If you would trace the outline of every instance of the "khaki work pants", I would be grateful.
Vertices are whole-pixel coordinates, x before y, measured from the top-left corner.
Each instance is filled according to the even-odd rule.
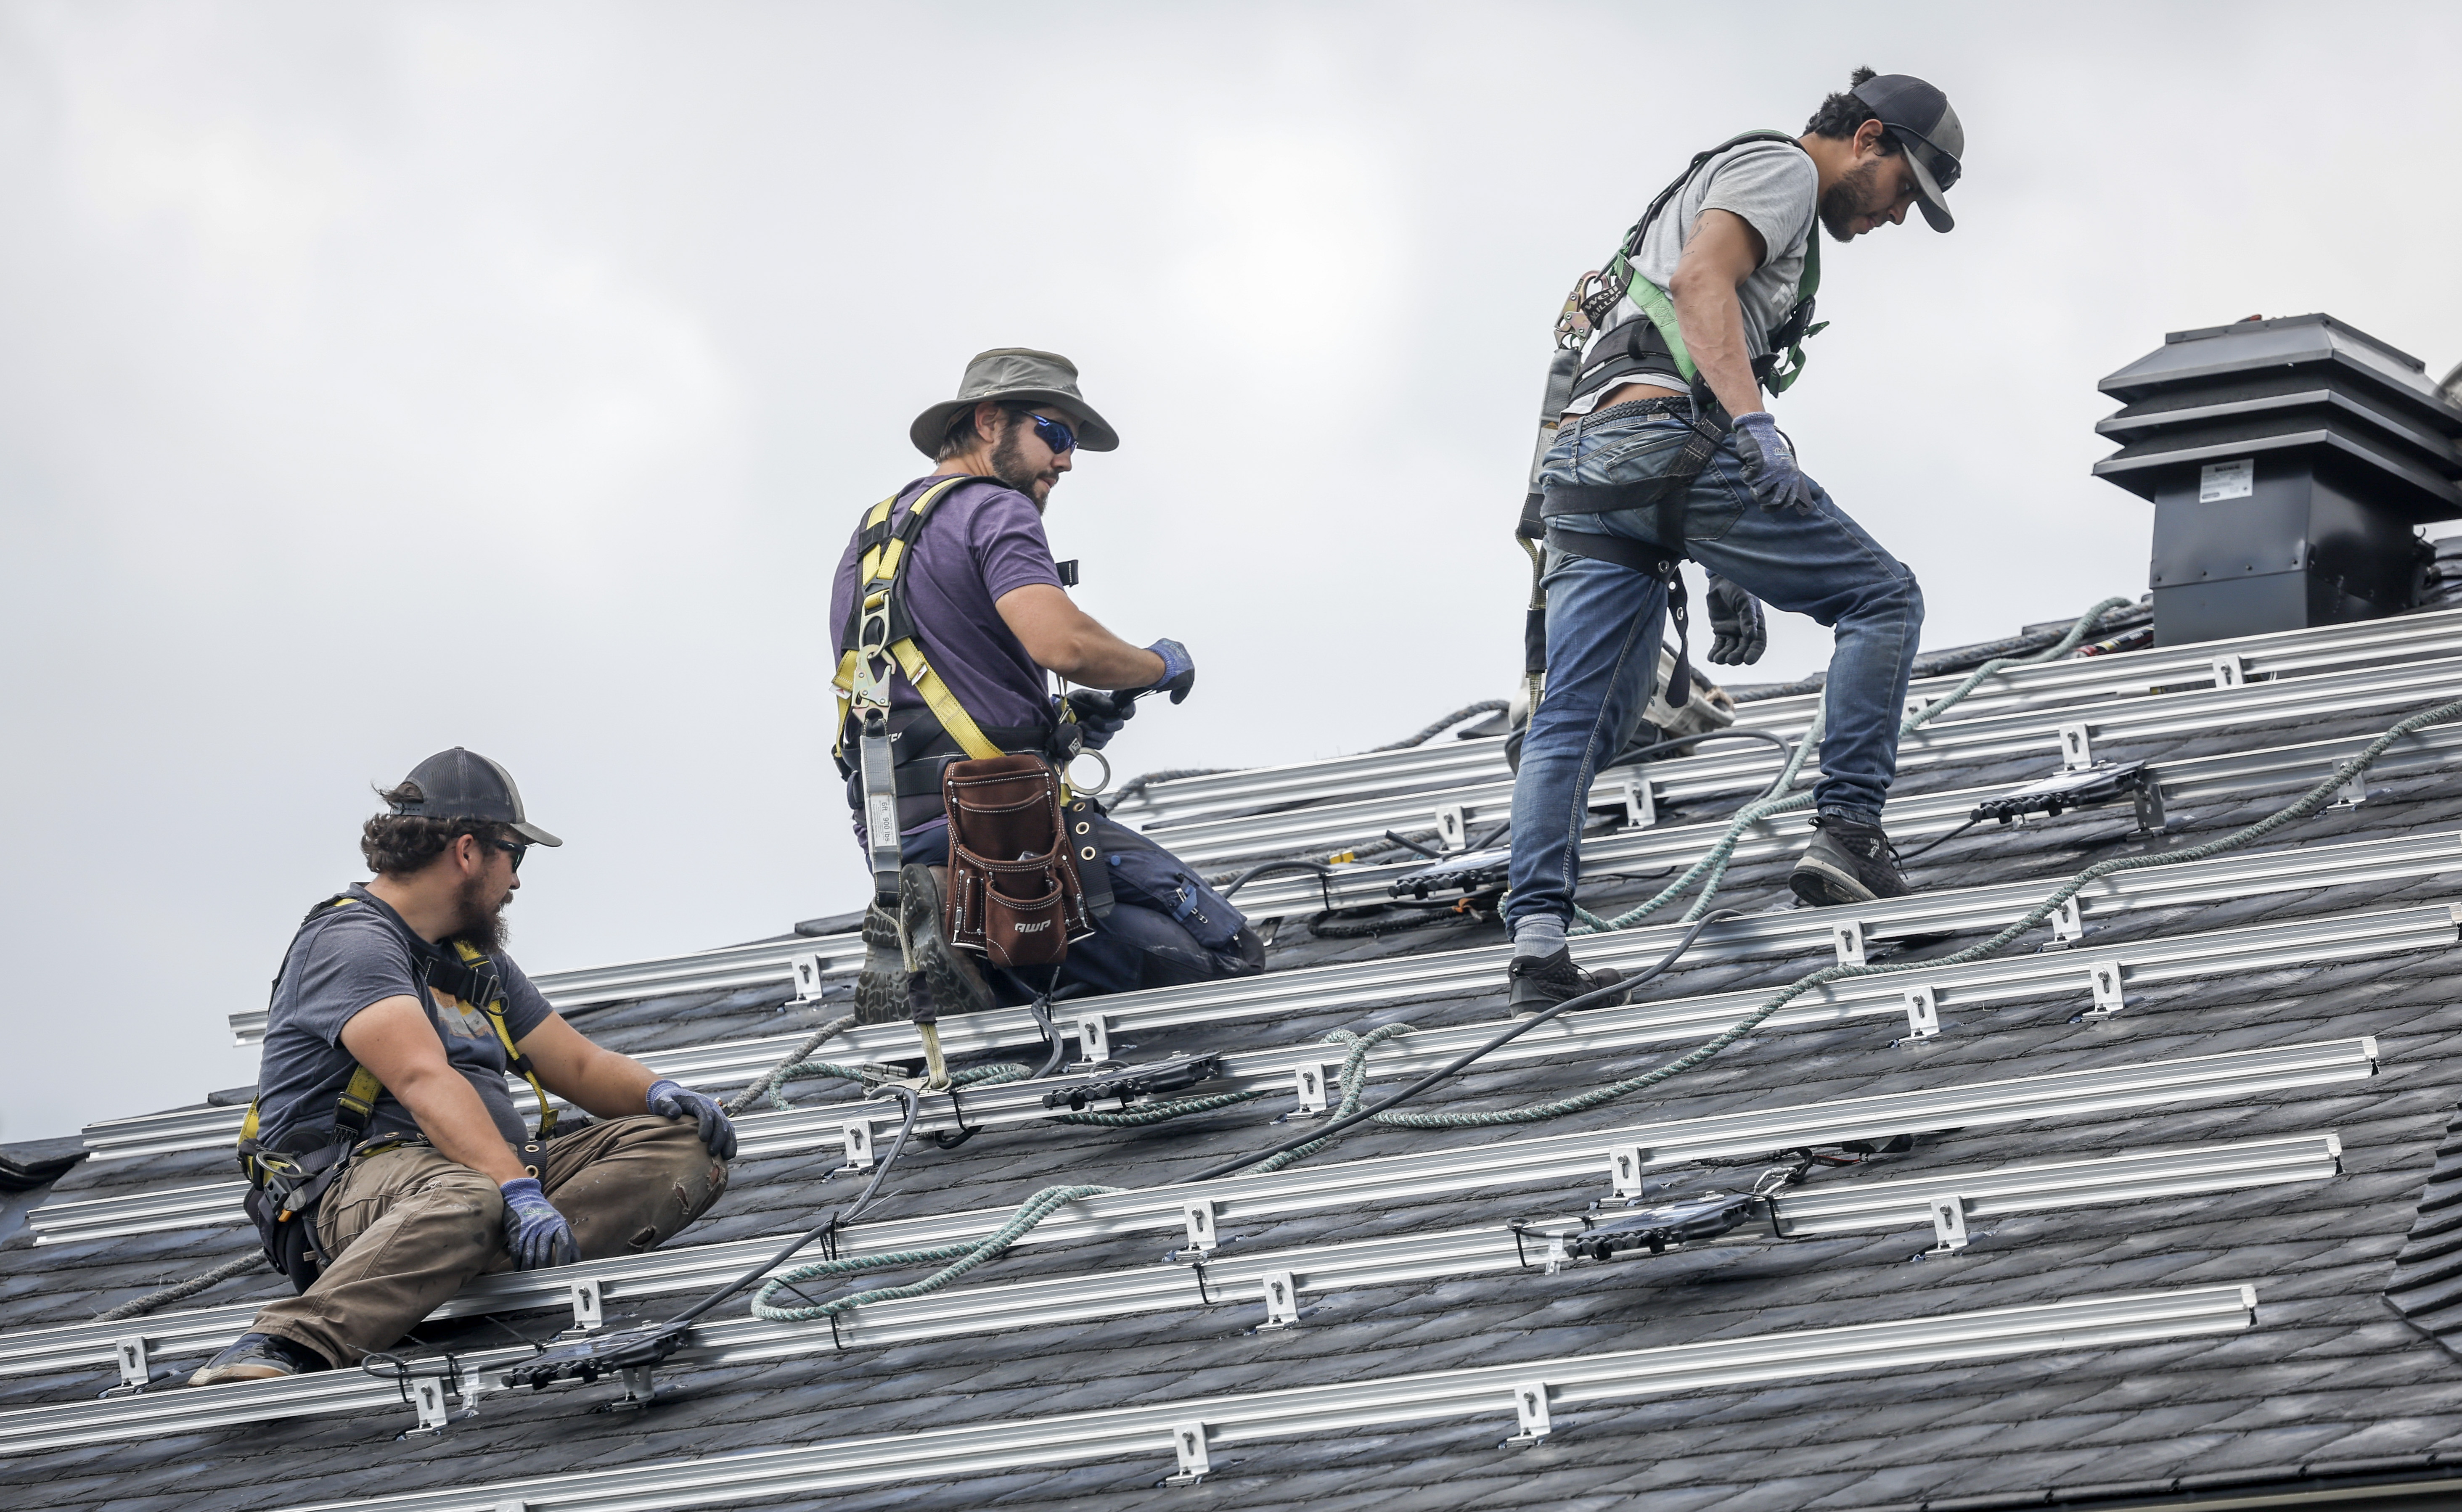
[[[335,1260],[307,1292],[261,1308],[251,1328],[306,1347],[338,1367],[354,1364],[368,1352],[385,1350],[478,1274],[511,1268],[503,1234],[504,1202],[496,1181],[421,1144],[361,1157],[337,1179],[319,1203],[318,1234]],[[641,1115],[599,1123],[549,1142],[540,1177],[546,1193],[570,1223],[584,1261],[647,1251],[666,1241],[712,1205],[726,1188],[727,1169],[702,1145],[694,1120]]]

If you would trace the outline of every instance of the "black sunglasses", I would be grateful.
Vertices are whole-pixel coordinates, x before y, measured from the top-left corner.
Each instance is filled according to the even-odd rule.
[[[1940,148],[1920,134],[1903,126],[1891,124],[1888,128],[1892,135],[1900,139],[1902,147],[1919,143],[1928,152],[1924,162],[1939,188],[1945,192],[1956,183],[1962,171],[1961,163],[1956,157]]]
[[[529,847],[528,843],[518,843],[500,840],[489,840],[486,844],[511,856],[511,870],[517,874],[521,867]]]
[[[1037,436],[1055,456],[1067,454],[1075,448],[1077,442],[1071,427],[1062,421],[1026,410],[1012,411],[1031,420]]]

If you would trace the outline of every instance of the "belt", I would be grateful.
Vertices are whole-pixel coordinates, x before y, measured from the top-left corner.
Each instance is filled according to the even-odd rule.
[[[1579,420],[1577,428],[1586,428],[1587,424],[1652,415],[1666,415],[1688,419],[1692,412],[1692,401],[1689,396],[1659,396],[1651,398],[1625,401],[1594,412]]]

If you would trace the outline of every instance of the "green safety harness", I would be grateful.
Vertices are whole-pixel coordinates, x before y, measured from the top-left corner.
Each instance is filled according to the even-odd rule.
[[[250,1189],[244,1202],[271,1264],[303,1293],[332,1258],[316,1232],[316,1206],[344,1171],[361,1157],[422,1140],[415,1133],[368,1136],[376,1102],[384,1090],[378,1077],[363,1065],[357,1065],[336,1099],[333,1124],[290,1130],[270,1144],[260,1137],[260,1099],[252,1099],[242,1121],[236,1157]],[[535,1135],[518,1151],[526,1169],[535,1177],[544,1164],[544,1144],[553,1136],[558,1115],[531,1060],[519,1049],[509,1031],[500,973],[491,959],[466,942],[455,940],[452,954],[431,956],[424,970],[425,985],[482,1012],[495,1031],[510,1069],[527,1080],[538,1100],[540,1115]],[[346,892],[320,902],[304,918],[292,949],[312,925],[368,901]],[[409,940],[418,939],[390,909],[376,901],[372,912]],[[422,1004],[435,1024],[433,998]],[[425,952],[423,940],[413,951],[414,959]]]
[[[1740,145],[1762,140],[1802,149],[1797,139],[1780,131],[1757,129],[1695,155],[1683,173],[1660,191],[1629,231],[1604,270],[1582,275],[1560,313],[1530,480],[1516,535],[1533,562],[1533,592],[1525,622],[1525,687],[1534,707],[1543,693],[1545,666],[1544,594],[1545,548],[1565,555],[1596,557],[1665,581],[1680,648],[1666,698],[1679,705],[1690,695],[1689,606],[1678,565],[1685,557],[1684,508],[1691,486],[1727,435],[1730,421],[1688,353],[1672,299],[1665,289],[1641,274],[1634,263],[1656,218],[1712,160]],[[1631,376],[1673,367],[1690,388],[1689,435],[1674,463],[1655,478],[1629,485],[1542,485],[1539,476],[1561,416],[1579,395],[1604,393]],[[1805,359],[1802,343],[1826,326],[1812,320],[1820,276],[1818,214],[1803,245],[1803,265],[1795,304],[1769,335],[1770,351],[1751,360],[1756,381],[1772,393],[1782,393],[1800,378]],[[1555,529],[1556,516],[1648,510],[1650,539]],[[1624,322],[1592,338],[1618,303],[1630,297],[1645,318]]]

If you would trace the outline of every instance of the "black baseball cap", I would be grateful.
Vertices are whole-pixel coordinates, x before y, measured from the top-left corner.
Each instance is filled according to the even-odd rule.
[[[1956,183],[1962,171],[1963,133],[1960,121],[1942,91],[1913,76],[1879,76],[1852,88],[1851,93],[1876,114],[1911,162],[1918,184],[1918,200],[1927,223],[1937,232],[1951,231],[1954,222],[1945,203],[1944,192]]]
[[[506,824],[528,843],[559,848],[561,839],[526,820],[522,801],[512,777],[499,763],[458,746],[427,758],[414,768],[396,791],[407,791],[403,797],[388,800],[394,813],[438,818],[485,820]]]

